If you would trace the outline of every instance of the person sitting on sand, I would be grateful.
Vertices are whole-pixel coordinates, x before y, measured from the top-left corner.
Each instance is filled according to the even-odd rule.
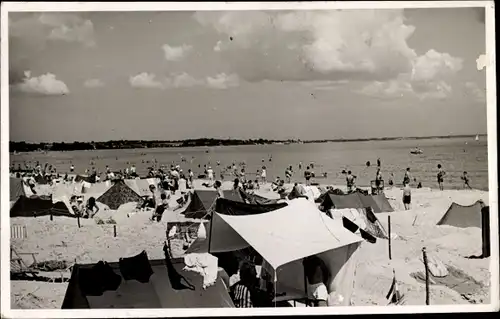
[[[408,183],[404,183],[403,190],[403,203],[406,211],[411,209],[411,189]]]
[[[439,187],[439,188],[442,192],[444,188],[443,184],[444,182],[444,177],[446,174],[444,170],[442,168],[441,164],[439,164],[437,165],[438,169],[437,179]]]
[[[355,182],[356,176],[352,174],[353,173],[349,170],[347,173],[346,179],[347,189],[348,193],[352,192],[356,189]]]
[[[469,185],[469,181],[468,174],[465,170],[461,178],[463,180],[464,184],[464,189],[471,189],[473,188]]]
[[[325,283],[328,279],[328,269],[324,263],[319,257],[315,256],[306,257],[303,261],[304,271],[306,275],[308,288],[308,298],[312,300],[315,307],[326,307],[328,298],[328,291]]]
[[[87,202],[85,208],[84,215],[83,213],[83,218],[92,218],[98,213],[99,209],[99,208],[96,203],[96,201],[94,197],[90,197]]]
[[[254,304],[252,294],[254,292],[257,285],[257,275],[256,270],[254,266],[245,260],[240,266],[239,273],[240,280],[230,288],[230,295],[233,301],[236,308],[252,308]]]

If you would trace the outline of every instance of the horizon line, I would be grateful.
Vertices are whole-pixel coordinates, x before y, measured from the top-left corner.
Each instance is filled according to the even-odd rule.
[[[354,141],[388,140],[405,139],[421,139],[444,138],[457,138],[464,137],[487,136],[486,132],[481,134],[464,134],[444,135],[422,136],[396,136],[374,137],[344,138],[338,138],[330,139],[326,138],[320,139],[303,139],[297,138],[275,139],[259,137],[260,138],[226,138],[206,137],[190,138],[174,140],[144,139],[139,139],[135,140],[131,139],[124,139],[93,141],[41,141],[37,142],[15,141],[10,140],[9,143],[41,144],[52,144],[56,143],[60,144],[63,143],[67,144],[84,143],[99,143],[122,142],[148,142],[171,143],[180,143],[188,141],[214,140],[225,141],[256,141],[263,140],[271,142],[331,142]]]

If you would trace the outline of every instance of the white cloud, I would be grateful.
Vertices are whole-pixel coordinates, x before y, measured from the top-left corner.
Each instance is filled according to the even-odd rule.
[[[129,82],[132,87],[141,88],[164,88],[164,84],[161,82],[156,80],[156,75],[154,74],[150,74],[146,72],[145,72],[138,74],[129,78]]]
[[[445,76],[456,73],[462,69],[463,59],[453,57],[446,53],[440,53],[432,49],[424,55],[417,57],[414,61],[412,71],[412,80],[417,81],[429,81],[434,79],[439,76]]]
[[[193,77],[190,75],[184,72],[185,73],[171,75],[170,77],[166,79],[165,87],[174,88],[187,88],[203,84],[203,81],[198,80]]]
[[[481,89],[475,82],[466,82],[465,84],[468,94],[471,94],[476,100],[477,101],[482,103],[486,102],[486,91],[485,89]]]
[[[225,89],[230,87],[234,87],[239,85],[239,79],[237,75],[235,74],[228,75],[224,73],[219,73],[221,74],[218,74],[214,77],[207,77],[206,82],[207,80],[207,85],[212,88],[219,89]]]
[[[178,88],[207,87],[217,89],[224,89],[236,86],[239,84],[239,78],[235,75],[226,75],[225,73],[221,73],[213,77],[207,77],[205,80],[196,78],[190,75],[185,72],[176,74],[170,74],[169,76],[159,79],[155,74],[144,72],[134,76],[129,77],[129,82],[132,87],[141,88],[171,89]]]
[[[421,56],[407,43],[415,31],[415,27],[406,23],[403,10],[351,10],[272,12],[253,11],[225,12],[198,12],[193,15],[194,19],[207,29],[211,28],[216,33],[227,37],[228,41],[220,40],[214,48],[230,66],[229,73],[236,73],[240,78],[250,81],[272,80],[279,81],[364,81],[372,83],[364,91],[371,94],[377,93],[395,97],[411,93],[421,98],[441,98],[450,92],[447,80],[462,69],[463,60],[444,52],[438,52],[431,48]]]
[[[98,79],[89,79],[84,82],[84,86],[88,88],[95,88],[102,87],[104,86],[104,82],[102,80]]]
[[[188,52],[192,50],[192,46],[184,44],[180,46],[176,47],[171,46],[167,44],[163,44],[162,48],[164,52],[165,59],[168,61],[180,61]]]
[[[22,82],[14,85],[13,88],[21,92],[33,94],[52,95],[64,95],[69,93],[69,90],[67,86],[64,82],[57,79],[55,75],[51,73],[47,73],[36,77],[32,77],[30,71],[26,71],[24,74],[25,76]]]

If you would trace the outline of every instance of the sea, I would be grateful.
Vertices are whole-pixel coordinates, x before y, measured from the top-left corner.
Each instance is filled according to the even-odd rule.
[[[38,161],[43,165],[47,163],[56,167],[59,173],[68,172],[72,163],[76,174],[84,174],[85,170],[95,168],[102,173],[107,165],[114,171],[123,170],[135,163],[138,175],[146,175],[153,162],[166,165],[179,164],[185,173],[190,168],[196,176],[204,174],[204,165],[212,166],[218,179],[224,174],[224,181],[236,178],[227,171],[227,167],[235,163],[237,167],[245,167],[247,178],[256,179],[257,170],[266,167],[268,182],[278,177],[285,179],[285,168],[291,166],[294,172],[292,182],[304,182],[304,170],[310,165],[315,175],[314,182],[324,185],[345,185],[345,176],[341,172],[350,170],[357,178],[357,186],[368,187],[375,178],[377,166],[377,159],[380,159],[382,175],[387,184],[390,173],[394,174],[395,185],[401,185],[406,168],[410,168],[413,177],[425,187],[437,188],[437,165],[441,164],[446,172],[444,189],[459,189],[464,187],[461,178],[464,171],[468,172],[471,187],[475,189],[488,190],[488,160],[487,137],[483,136],[477,140],[473,138],[456,138],[434,139],[342,142],[291,144],[175,148],[104,150],[57,152],[53,151],[10,154],[11,164],[23,166],[23,162]],[[409,152],[417,147],[423,150],[422,154],[414,155]]]

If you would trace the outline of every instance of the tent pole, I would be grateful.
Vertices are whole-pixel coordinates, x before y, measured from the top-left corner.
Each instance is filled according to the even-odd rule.
[[[426,248],[424,247],[422,248],[424,267],[425,265],[425,275],[426,281],[425,279],[426,286],[425,284],[426,290],[426,305],[430,305],[430,299],[429,301],[430,296],[429,287],[429,270],[428,266]]]
[[[209,237],[208,240],[209,240],[208,245],[208,251],[206,252],[210,253],[211,249],[211,243],[212,231],[214,218],[214,214],[212,212],[212,217],[210,221]]]
[[[388,246],[389,260],[392,260],[391,243],[391,218],[392,217],[388,216]]]

